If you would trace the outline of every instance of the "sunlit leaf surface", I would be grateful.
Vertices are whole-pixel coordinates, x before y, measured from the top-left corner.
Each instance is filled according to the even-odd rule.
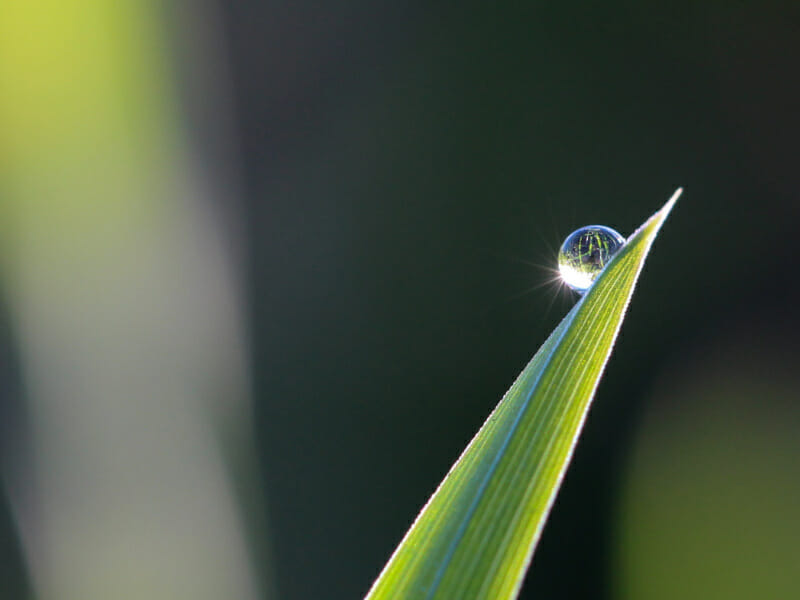
[[[611,352],[638,277],[654,239],[681,191],[677,191],[665,205],[635,232],[586,293],[551,334],[487,420],[422,511],[369,592],[367,600],[515,598],[575,446],[600,377]]]

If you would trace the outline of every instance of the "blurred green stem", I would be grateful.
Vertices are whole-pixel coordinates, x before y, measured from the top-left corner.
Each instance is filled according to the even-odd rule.
[[[194,175],[166,71],[165,38],[157,3],[133,1],[52,0],[41,3],[5,3],[0,11],[0,141],[1,174],[2,280],[22,363],[29,426],[27,441],[4,474],[37,596],[42,599],[169,598],[258,598],[256,571],[249,556],[245,522],[234,479],[253,467],[253,459],[239,283],[220,226],[203,207],[201,180]],[[221,441],[238,446],[230,454]]]

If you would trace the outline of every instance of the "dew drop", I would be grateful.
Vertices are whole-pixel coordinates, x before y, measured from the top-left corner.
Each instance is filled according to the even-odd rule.
[[[610,260],[625,244],[625,238],[616,231],[608,227],[597,225],[590,225],[576,230],[566,238],[560,249],[558,259],[560,276],[571,289],[583,294],[592,284],[596,278]]]

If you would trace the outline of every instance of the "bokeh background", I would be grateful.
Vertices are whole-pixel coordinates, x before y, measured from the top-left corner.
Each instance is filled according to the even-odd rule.
[[[0,596],[11,599],[190,598],[346,599],[362,597],[415,515],[489,412],[574,299],[552,279],[556,248],[572,229],[596,222],[628,234],[682,185],[685,192],[654,246],[571,466],[523,588],[522,598],[795,598],[800,549],[800,404],[797,231],[800,217],[800,77],[800,4],[771,1],[461,2],[192,2],[49,0],[0,6],[0,514]]]

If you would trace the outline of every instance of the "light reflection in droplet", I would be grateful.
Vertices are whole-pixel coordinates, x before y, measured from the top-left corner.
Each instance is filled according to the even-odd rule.
[[[625,244],[625,238],[615,230],[605,226],[597,225],[590,225],[579,229],[570,234],[561,246],[558,259],[560,275],[564,282],[573,290],[583,293],[590,287],[596,278],[610,260]]]

